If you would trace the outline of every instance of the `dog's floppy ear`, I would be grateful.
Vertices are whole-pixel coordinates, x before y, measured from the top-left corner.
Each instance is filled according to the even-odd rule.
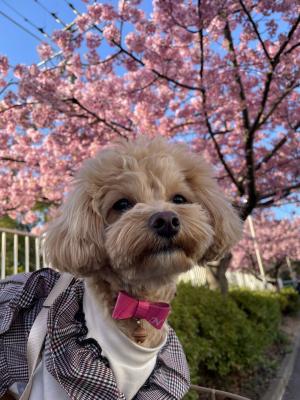
[[[50,264],[53,268],[63,271],[67,271],[76,275],[88,275],[92,272],[101,268],[105,261],[106,257],[106,253],[103,244],[104,243],[103,222],[101,215],[95,212],[92,206],[92,198],[87,192],[85,186],[81,182],[76,185],[73,191],[69,195],[61,210],[60,216],[53,220],[50,224],[46,233],[44,246],[46,258],[46,262]]]
[[[236,212],[222,193],[220,188],[216,184],[209,187],[203,188],[198,190],[197,194],[199,201],[208,211],[214,232],[213,244],[209,248],[205,254],[203,260],[198,261],[212,261],[221,257],[225,254],[241,239],[242,233],[242,223]]]
[[[214,233],[213,243],[204,255],[203,259],[199,260],[201,262],[212,261],[221,257],[234,245],[241,239],[242,231],[242,223],[237,213],[233,208],[229,201],[224,196],[221,189],[217,184],[213,176],[212,169],[202,157],[193,154],[189,160],[185,160],[185,165],[187,168],[185,171],[187,182],[194,192],[197,202],[207,210]]]

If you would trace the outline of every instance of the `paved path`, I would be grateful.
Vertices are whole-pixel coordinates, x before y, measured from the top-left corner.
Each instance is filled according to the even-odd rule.
[[[292,374],[290,378],[284,394],[282,398],[282,400],[300,400],[300,347],[297,353],[296,359],[294,367]]]

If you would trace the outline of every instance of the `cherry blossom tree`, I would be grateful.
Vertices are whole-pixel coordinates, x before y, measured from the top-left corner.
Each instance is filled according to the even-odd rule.
[[[255,219],[255,237],[267,274],[274,269],[278,270],[285,263],[287,257],[293,260],[300,260],[300,246],[298,245],[300,234],[300,218],[296,216],[293,220],[285,219],[278,220],[273,213],[269,212],[258,213]],[[233,251],[233,259],[232,266],[236,269],[244,269],[258,274],[258,270],[254,246],[254,239],[250,232],[248,224],[245,223],[243,239],[238,243]]]
[[[244,220],[255,210],[299,201],[298,191],[300,187],[299,170],[300,90],[300,11],[298,2],[287,0],[272,1],[268,0],[153,0],[151,15],[144,10],[144,3],[138,0],[123,0],[115,8],[108,2],[87,4],[86,14],[77,13],[74,25],[53,33],[53,39],[60,49],[60,56],[56,58],[49,44],[43,42],[38,49],[43,65],[10,65],[4,54],[0,59],[0,153],[1,167],[0,188],[1,212],[15,218],[22,216],[25,222],[33,222],[35,214],[32,210],[37,201],[54,207],[60,204],[73,175],[83,160],[117,137],[131,139],[143,134],[152,137],[160,135],[190,142],[193,149],[206,157],[215,167],[216,176]]]

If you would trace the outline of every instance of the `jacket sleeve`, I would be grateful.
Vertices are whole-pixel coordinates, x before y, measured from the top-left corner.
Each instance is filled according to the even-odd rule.
[[[14,360],[20,355],[20,348],[17,348],[15,352],[10,352],[9,343],[15,338],[10,336],[10,328],[14,319],[15,310],[14,306],[17,302],[23,289],[24,285],[30,274],[19,274],[1,281],[0,282],[0,397],[3,396],[9,386],[14,383],[10,373],[10,365],[11,363],[8,357],[9,353]]]
[[[167,342],[160,352],[158,356],[156,365],[152,373],[143,387],[139,391],[133,400],[181,400],[190,387],[190,378],[188,364],[182,347],[173,329],[169,327],[169,330]]]
[[[11,324],[13,317],[14,305],[17,304],[19,298],[22,292],[24,285],[31,274],[19,274],[0,281],[0,335],[7,331]]]
[[[32,325],[42,305],[45,298],[51,289],[57,278],[57,272],[46,269],[42,269],[33,273],[19,274],[0,281],[0,397],[14,382],[25,382],[28,378],[28,368],[26,354],[27,339]]]

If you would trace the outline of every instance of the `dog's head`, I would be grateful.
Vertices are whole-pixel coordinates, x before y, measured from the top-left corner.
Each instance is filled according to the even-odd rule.
[[[191,153],[185,145],[172,143],[160,138],[150,141],[144,138],[131,143],[122,143],[102,151],[94,158],[86,161],[76,177],[73,191],[62,208],[60,216],[52,222],[46,235],[45,248],[48,261],[56,268],[82,276],[95,275],[108,271],[107,266],[125,282],[130,283],[155,280],[163,282],[172,275],[187,271],[195,264],[214,259],[222,255],[239,239],[241,232],[241,223],[231,206],[224,197],[212,176],[212,170],[199,155]]]

